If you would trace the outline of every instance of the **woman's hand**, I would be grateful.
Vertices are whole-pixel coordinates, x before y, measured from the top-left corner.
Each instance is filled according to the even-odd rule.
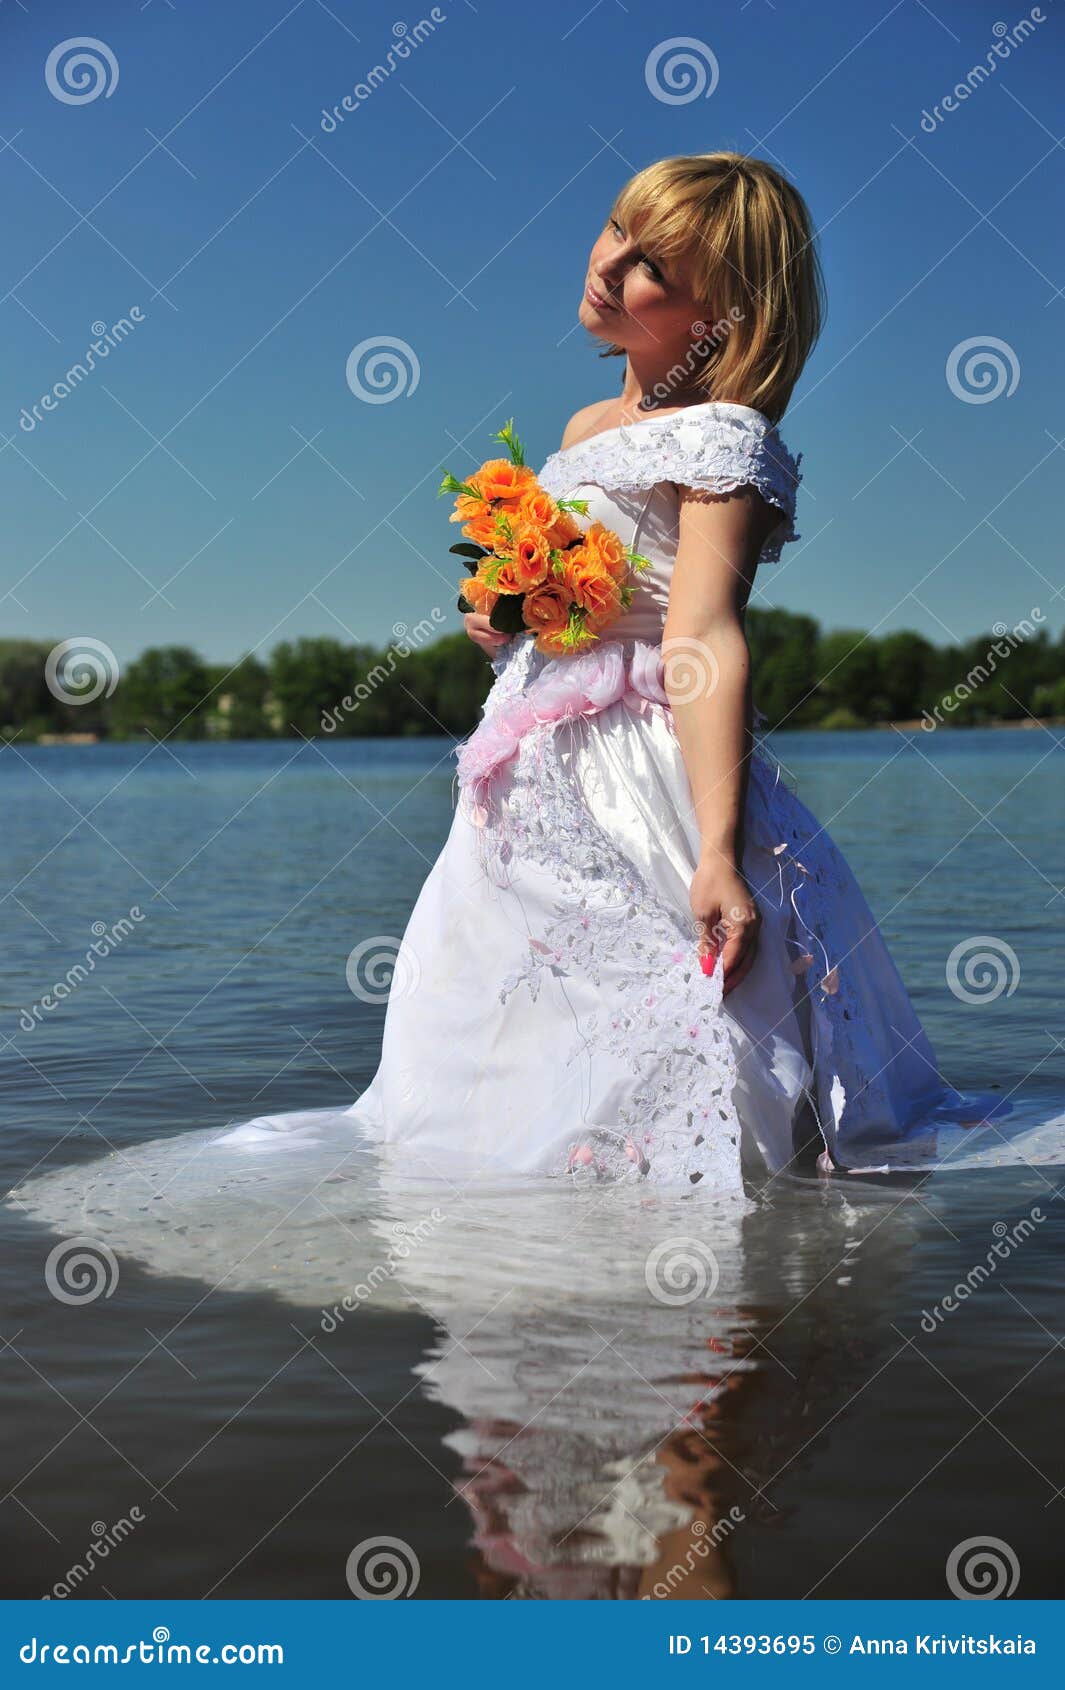
[[[690,900],[693,913],[702,926],[699,953],[719,958],[724,971],[724,996],[735,989],[747,975],[755,960],[761,916],[747,882],[733,862],[720,857],[700,861],[691,883]]]
[[[511,636],[492,627],[489,616],[483,613],[470,612],[464,615],[465,629],[469,637],[489,656],[494,656],[499,647],[508,642]]]

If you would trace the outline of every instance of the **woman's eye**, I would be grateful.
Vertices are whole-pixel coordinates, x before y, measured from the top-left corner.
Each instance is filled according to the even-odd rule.
[[[660,282],[664,281],[663,273],[655,262],[648,257],[642,256],[637,262],[643,265],[653,279]],[[608,227],[619,239],[624,239],[624,233],[617,219],[612,218],[608,220]]]

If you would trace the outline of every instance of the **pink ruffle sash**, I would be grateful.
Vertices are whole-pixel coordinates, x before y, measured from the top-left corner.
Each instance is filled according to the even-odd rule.
[[[516,756],[523,737],[537,726],[559,723],[579,716],[595,716],[619,701],[638,711],[662,710],[671,718],[670,703],[663,684],[662,648],[637,639],[627,646],[618,641],[605,641],[578,656],[549,659],[523,692],[499,705],[457,749],[458,785],[478,807],[486,804],[499,771]]]

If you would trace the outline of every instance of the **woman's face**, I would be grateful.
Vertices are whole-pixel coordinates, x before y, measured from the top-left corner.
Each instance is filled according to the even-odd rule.
[[[628,353],[661,356],[667,366],[692,345],[707,317],[690,290],[690,261],[654,259],[614,218],[610,218],[591,251],[585,281],[585,289],[578,313],[581,324],[603,340],[623,347]]]

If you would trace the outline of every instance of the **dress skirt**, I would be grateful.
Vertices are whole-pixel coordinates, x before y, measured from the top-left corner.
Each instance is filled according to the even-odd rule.
[[[662,681],[660,650],[645,641],[608,642],[579,658],[545,659],[524,639],[506,650],[480,728],[459,751],[459,800],[448,839],[415,905],[397,960],[378,1073],[351,1113],[375,1139],[401,1147],[425,1168],[708,1185],[720,1195],[741,1194],[744,1181],[810,1166],[865,1167],[926,1164],[937,1156],[942,1128],[982,1117],[994,1100],[962,1096],[946,1084],[885,943],[844,857],[759,743],[750,762],[742,867],[763,916],[755,963],[740,986],[723,998],[720,968],[704,973],[688,893],[700,849],[689,784]]]

